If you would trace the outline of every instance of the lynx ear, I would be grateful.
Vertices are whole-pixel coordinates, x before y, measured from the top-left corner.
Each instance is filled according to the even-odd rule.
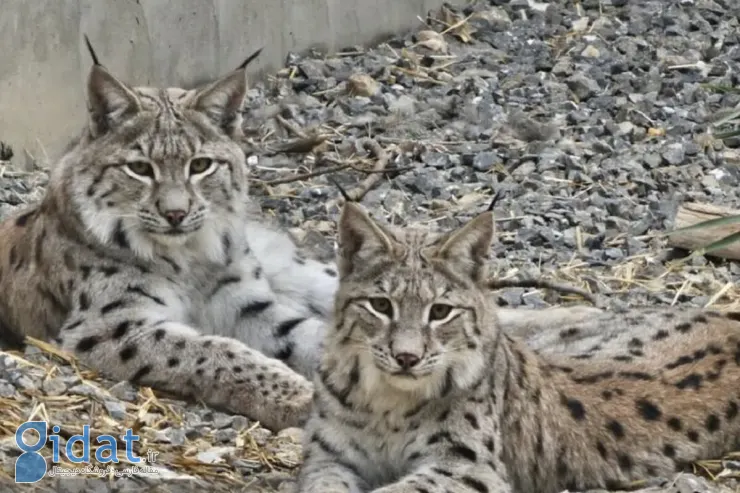
[[[234,121],[236,120],[246,93],[246,75],[242,69],[238,69],[206,87],[196,95],[192,104],[193,109],[205,114],[213,123],[230,135]]]
[[[374,257],[378,255],[395,255],[399,248],[398,242],[386,228],[376,222],[358,205],[352,202],[346,201],[344,205],[338,225],[338,242],[339,246],[338,259],[338,267],[340,276],[344,277],[354,271],[357,266],[366,264]]]
[[[200,90],[194,97],[191,108],[204,114],[217,126],[232,138],[241,134],[241,108],[247,91],[246,68],[261,53],[262,47],[253,53],[235,70]]]
[[[447,234],[435,242],[433,257],[446,263],[454,271],[475,282],[484,281],[487,277],[487,269],[490,247],[493,239],[494,231],[493,213],[488,211],[481,214],[458,229]]]
[[[134,92],[108,72],[103,66],[95,64],[91,69],[88,79],[87,89],[88,109],[90,117],[90,128],[93,138],[101,135],[116,127],[138,112],[140,108],[140,103]]]

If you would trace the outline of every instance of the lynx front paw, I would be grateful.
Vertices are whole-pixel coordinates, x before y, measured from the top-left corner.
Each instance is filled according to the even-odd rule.
[[[295,396],[281,402],[279,411],[280,417],[275,429],[281,429],[293,427],[303,427],[305,424],[310,414],[313,398],[314,390],[313,386],[309,381],[298,390]]]
[[[245,389],[241,390],[242,394],[239,406],[242,410],[240,412],[257,421],[264,427],[274,431],[278,431],[286,428],[297,427],[303,427],[309,417],[313,396],[313,384],[296,374],[295,379],[289,382],[284,381],[268,386],[265,390],[259,391],[260,395],[256,398],[251,394],[255,390]]]

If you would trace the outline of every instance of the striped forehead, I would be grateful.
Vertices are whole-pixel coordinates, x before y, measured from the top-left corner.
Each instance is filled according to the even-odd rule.
[[[434,285],[440,281],[439,272],[424,258],[422,251],[435,241],[438,235],[431,233],[425,228],[416,228],[412,226],[405,229],[394,229],[394,237],[404,246],[405,254],[402,259],[396,260],[394,272],[386,271],[379,281],[385,285],[385,290],[393,294],[401,294],[404,290],[409,294],[428,296],[436,290]]]
[[[137,88],[136,93],[144,111],[149,113],[147,120],[147,128],[140,136],[137,143],[150,158],[157,161],[165,161],[171,159],[182,159],[192,156],[198,149],[205,138],[199,125],[195,125],[193,121],[187,117],[186,105],[189,101],[193,91],[187,91],[177,88],[160,89],[152,88]]]
[[[183,118],[183,111],[189,102],[194,91],[188,91],[178,88],[159,88],[139,87],[134,90],[144,110],[163,114],[173,119],[179,119]]]

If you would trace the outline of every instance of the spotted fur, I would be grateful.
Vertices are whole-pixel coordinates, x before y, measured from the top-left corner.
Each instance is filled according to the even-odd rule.
[[[102,65],[94,65],[88,77],[89,126],[51,169],[49,188],[42,202],[6,219],[0,226],[0,328],[5,339],[20,339],[25,336],[57,341],[91,367],[114,379],[125,379],[200,400],[213,406],[246,415],[271,428],[301,425],[307,416],[313,390],[309,379],[317,363],[321,339],[337,281],[334,267],[302,256],[287,234],[266,224],[264,218],[250,215],[246,159],[241,147],[241,107],[247,88],[243,67],[201,89],[131,87],[115,78]]]
[[[458,493],[550,493],[607,488],[656,475],[670,477],[696,459],[718,456],[737,445],[740,430],[740,315],[699,311],[645,309],[621,314],[591,311],[590,316],[534,335],[526,321],[517,327],[530,339],[531,347],[501,328],[491,294],[484,288],[486,259],[493,233],[492,215],[486,212],[457,230],[443,235],[412,229],[392,229],[373,220],[357,205],[347,203],[339,223],[340,283],[335,302],[335,325],[327,335],[320,369],[315,379],[316,393],[313,413],[306,427],[305,462],[298,479],[300,493]]]

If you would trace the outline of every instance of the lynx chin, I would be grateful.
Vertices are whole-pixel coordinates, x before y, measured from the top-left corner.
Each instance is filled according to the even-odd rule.
[[[46,196],[41,201],[0,224],[0,336],[20,342],[26,336],[55,341],[109,378],[135,382],[202,401],[214,407],[246,415],[273,429],[303,424],[308,415],[313,392],[309,378],[317,364],[321,341],[337,282],[335,267],[302,256],[288,235],[248,212],[247,164],[239,140],[243,138],[241,108],[246,91],[245,65],[200,89],[132,87],[114,77],[93,55],[94,62],[86,86],[90,122],[53,167]]]
[[[719,456],[737,445],[740,433],[740,314],[678,309],[643,309],[621,314],[594,311],[524,344],[502,329],[492,294],[485,288],[487,258],[493,234],[493,217],[488,211],[454,231],[439,235],[424,230],[391,228],[370,218],[357,204],[345,204],[338,228],[339,248],[339,286],[335,300],[335,323],[327,333],[321,364],[315,378],[316,396],[305,434],[304,459],[298,486],[300,493],[504,493],[550,493],[608,488],[651,476],[669,477],[695,460]]]

